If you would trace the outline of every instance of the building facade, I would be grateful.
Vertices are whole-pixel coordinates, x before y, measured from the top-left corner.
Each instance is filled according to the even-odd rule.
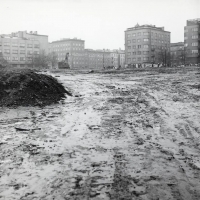
[[[184,46],[184,42],[179,42],[177,43],[171,43],[170,46],[170,53],[171,59],[170,57],[171,63],[171,65],[181,65],[185,63],[185,55]]]
[[[65,60],[65,57],[68,52],[69,54],[69,65],[71,69],[81,68],[86,65],[87,65],[85,57],[85,50],[84,52],[85,46],[85,41],[80,39],[74,38],[72,39],[66,38],[56,41],[51,42],[53,43],[49,43],[49,52],[54,52],[57,54],[58,60],[59,61]]]
[[[141,26],[137,24],[135,27],[129,28],[125,31],[125,60],[126,64],[133,64],[154,63],[159,63],[168,62],[169,58],[170,48],[170,32],[164,30],[164,27],[157,27],[153,25],[141,25]]]
[[[1,34],[0,37],[0,54],[1,52],[3,56],[8,62],[8,63],[15,67],[25,67],[31,65],[32,65],[33,56],[39,55],[40,51],[44,51],[48,52],[48,36],[46,35],[39,35],[36,31],[34,32],[27,33],[27,31],[19,31],[19,32],[8,34]]]
[[[94,69],[102,69],[106,67],[111,66],[111,60],[110,51],[108,50],[97,50],[89,49],[85,49],[85,55],[86,63],[85,68]]]
[[[187,23],[185,27],[184,28],[184,38],[185,50],[186,56],[185,63],[188,64],[195,64],[200,63],[200,18],[197,19],[187,20]]]

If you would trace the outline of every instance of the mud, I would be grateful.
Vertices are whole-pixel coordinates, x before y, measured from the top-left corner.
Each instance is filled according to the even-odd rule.
[[[41,108],[21,107],[14,109],[4,108],[0,114],[1,137],[0,150],[0,199],[7,199],[12,200],[16,199],[27,200],[37,199],[46,200],[89,200],[119,200],[200,200],[200,192],[200,92],[197,86],[200,78],[198,70],[180,69],[171,73],[154,71],[121,73],[89,74],[68,74],[58,73],[54,74],[65,87],[69,87],[75,95],[62,100],[57,104]]]

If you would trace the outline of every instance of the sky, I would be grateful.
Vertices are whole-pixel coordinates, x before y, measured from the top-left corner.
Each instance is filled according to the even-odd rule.
[[[0,34],[8,34],[12,32],[23,31],[36,31],[40,34],[49,36],[49,42],[50,42],[64,38],[76,38],[85,40],[85,48],[96,49],[124,49],[124,31],[128,28],[133,27],[138,23],[139,25],[150,24],[160,27],[164,26],[165,30],[171,32],[171,43],[184,41],[184,28],[187,19],[200,18],[200,0],[0,0]]]

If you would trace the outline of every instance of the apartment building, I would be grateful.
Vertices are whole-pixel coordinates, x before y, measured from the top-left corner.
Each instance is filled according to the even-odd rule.
[[[170,51],[170,32],[164,30],[164,27],[157,27],[154,25],[141,25],[137,24],[135,27],[129,28],[125,31],[125,60],[126,64],[133,64],[154,63],[160,63],[167,60],[166,58]]]
[[[85,55],[86,63],[85,68],[96,69],[103,69],[105,67],[111,66],[111,60],[110,51],[108,50],[97,50],[89,49],[85,49]]]
[[[171,64],[174,65],[179,65],[184,64],[185,60],[184,42],[180,42],[176,43],[172,43],[170,44],[170,48]]]
[[[69,53],[69,64],[70,68],[74,69],[79,68],[79,69],[86,65],[87,65],[85,57],[85,50],[84,52],[85,41],[80,39],[75,38],[71,39],[69,38],[65,38],[57,41],[53,41],[52,43],[49,43],[49,52],[54,52],[56,53],[58,57],[58,61],[61,61],[65,59],[66,53]]]
[[[186,64],[195,64],[200,63],[200,18],[196,19],[187,20],[186,26],[184,28],[184,41],[186,57]]]
[[[44,50],[44,51],[48,52],[48,36],[46,35],[39,35],[36,31],[32,31],[28,33],[27,31],[19,31],[19,32],[8,34],[1,34],[0,37],[0,53],[2,53],[3,57],[14,67],[25,67],[31,65],[32,63],[33,56],[39,55],[40,51]]]
[[[119,49],[115,49],[110,51],[111,61],[111,66],[115,67],[113,68],[117,68],[122,67],[122,69],[125,65],[125,52],[123,50]]]

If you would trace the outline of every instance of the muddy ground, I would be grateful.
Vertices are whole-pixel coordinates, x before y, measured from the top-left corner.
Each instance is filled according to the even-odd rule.
[[[42,108],[20,107],[15,109],[3,108],[0,112],[0,199],[13,200],[90,200],[200,200],[200,92],[199,88],[200,78],[200,72],[198,68],[193,70],[185,69],[162,71],[148,71],[119,73],[98,73],[86,74],[58,72],[51,74],[59,80],[64,86],[69,87],[74,95],[63,100],[56,104]]]

